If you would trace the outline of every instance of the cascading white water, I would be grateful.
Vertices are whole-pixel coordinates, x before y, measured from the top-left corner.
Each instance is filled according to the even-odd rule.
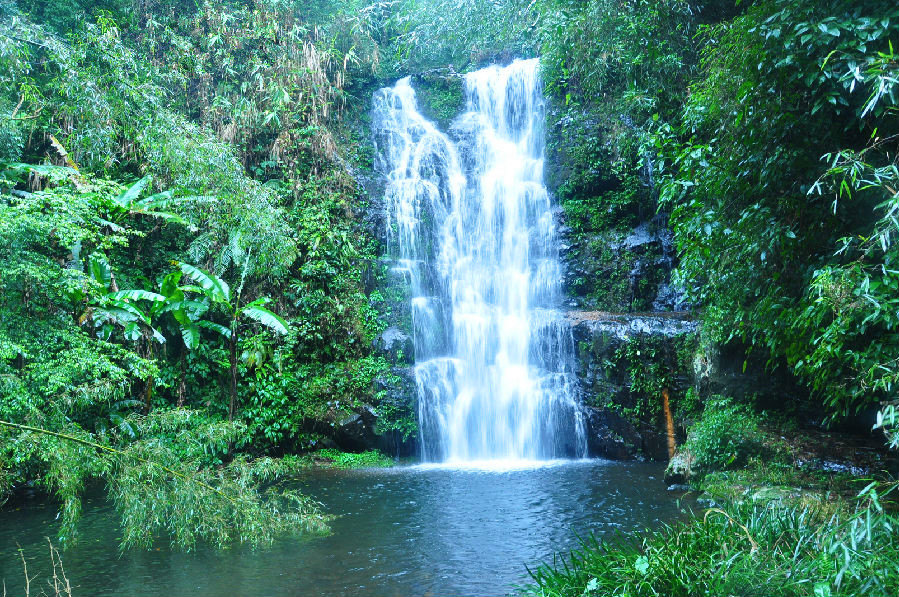
[[[506,67],[493,66],[465,75],[466,112],[453,121],[449,137],[419,113],[409,77],[374,94],[373,107],[377,168],[386,175],[389,249],[410,286],[423,460],[451,462],[500,459],[538,459],[586,455],[583,421],[575,399],[572,367],[573,343],[569,326],[559,311],[561,268],[558,257],[553,207],[543,181],[544,140],[543,135],[544,106],[537,59],[516,61]]]

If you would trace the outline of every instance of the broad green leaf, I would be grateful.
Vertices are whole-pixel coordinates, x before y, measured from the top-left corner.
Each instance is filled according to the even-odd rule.
[[[108,297],[115,300],[147,300],[155,302],[166,302],[166,297],[157,293],[139,289],[131,289],[129,290],[123,290],[108,294]]]
[[[179,265],[182,272],[187,276],[198,284],[213,301],[220,302],[230,303],[230,289],[227,283],[217,276],[207,271],[192,265],[181,262]]]
[[[120,206],[127,209],[131,208],[133,204],[137,199],[151,180],[151,176],[147,175],[136,182],[115,198],[115,202]]]
[[[161,286],[161,293],[168,298],[175,298],[178,300],[182,300],[183,294],[178,286],[183,274],[179,271],[169,273],[169,274],[164,277]]]
[[[286,334],[288,331],[287,326],[287,322],[278,315],[271,311],[261,306],[251,304],[246,306],[242,309],[242,313],[275,331],[281,334]]]
[[[178,202],[174,198],[174,192],[171,190],[167,190],[144,198],[136,202],[136,206],[139,206],[140,209],[149,210],[159,210],[167,208]]]
[[[151,333],[154,340],[160,344],[164,344],[166,341],[165,337],[156,329],[155,328],[151,328]]]
[[[206,301],[184,300],[180,301],[173,301],[167,305],[163,312],[172,312],[177,320],[181,322],[178,318],[183,316],[186,321],[195,321],[208,311],[209,305]]]
[[[199,337],[199,330],[196,324],[192,323],[187,323],[189,324],[181,326],[180,331],[185,345],[188,350],[193,350],[198,346],[200,338]]]
[[[125,338],[130,341],[135,341],[140,338],[141,334],[139,326],[136,322],[132,321],[125,326],[124,333]]]
[[[231,338],[231,330],[225,326],[212,322],[206,320],[196,322],[197,326],[214,331],[226,338],[229,339]]]
[[[105,255],[101,253],[92,253],[89,259],[88,268],[90,277],[100,284],[104,289],[108,289],[111,282],[111,270],[107,259]]]
[[[95,311],[95,318],[99,321],[105,321],[116,322],[123,325],[127,322],[140,321],[150,325],[147,316],[133,305],[118,300],[111,305],[104,307],[98,307]]]

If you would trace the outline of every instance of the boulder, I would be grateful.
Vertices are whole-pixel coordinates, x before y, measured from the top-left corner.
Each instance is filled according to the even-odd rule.
[[[390,326],[376,340],[377,348],[387,356],[391,361],[396,362],[410,360],[414,357],[414,342],[411,336],[396,326]]]
[[[685,451],[679,450],[669,462],[664,475],[664,483],[669,486],[676,485],[683,485],[687,484],[691,476],[694,459],[692,455]]]

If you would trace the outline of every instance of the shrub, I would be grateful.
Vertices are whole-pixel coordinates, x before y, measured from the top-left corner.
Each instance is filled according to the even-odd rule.
[[[353,453],[345,452],[335,449],[323,449],[312,454],[313,462],[320,464],[324,461],[329,461],[334,468],[346,469],[355,468],[381,468],[393,466],[393,461],[382,453],[376,450],[372,450],[359,453]]]
[[[713,471],[743,464],[753,452],[757,452],[761,446],[758,417],[743,405],[735,404],[731,399],[715,396],[706,406],[701,417],[690,431],[684,448],[693,458],[693,473],[700,476]]]
[[[897,566],[896,515],[885,510],[881,502],[896,489],[894,484],[877,486],[873,484],[860,494],[855,509],[831,516],[809,507],[761,506],[749,502],[710,509],[704,515],[692,514],[687,520],[668,525],[655,532],[605,541],[592,537],[583,541],[581,547],[531,571],[532,584],[524,589],[523,594],[545,597],[582,597],[606,595],[652,596],[727,595],[836,596],[893,594],[899,580]]]

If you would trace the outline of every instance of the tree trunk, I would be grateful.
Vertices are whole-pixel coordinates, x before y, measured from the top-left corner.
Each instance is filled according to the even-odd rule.
[[[151,404],[152,400],[153,388],[155,381],[154,376],[150,375],[146,381],[145,392],[145,413],[149,414],[151,410]],[[152,338],[147,339],[147,353],[146,358],[153,360],[154,356],[155,356],[152,343],[153,342]]]
[[[186,394],[186,387],[184,363],[184,359],[186,347],[180,351],[182,352],[179,357],[179,375],[178,398],[177,404],[178,408],[183,407]]]
[[[237,386],[237,356],[236,352],[237,346],[237,333],[235,328],[232,332],[230,347],[231,382],[230,395],[229,418],[229,422],[233,421],[236,400]]]

